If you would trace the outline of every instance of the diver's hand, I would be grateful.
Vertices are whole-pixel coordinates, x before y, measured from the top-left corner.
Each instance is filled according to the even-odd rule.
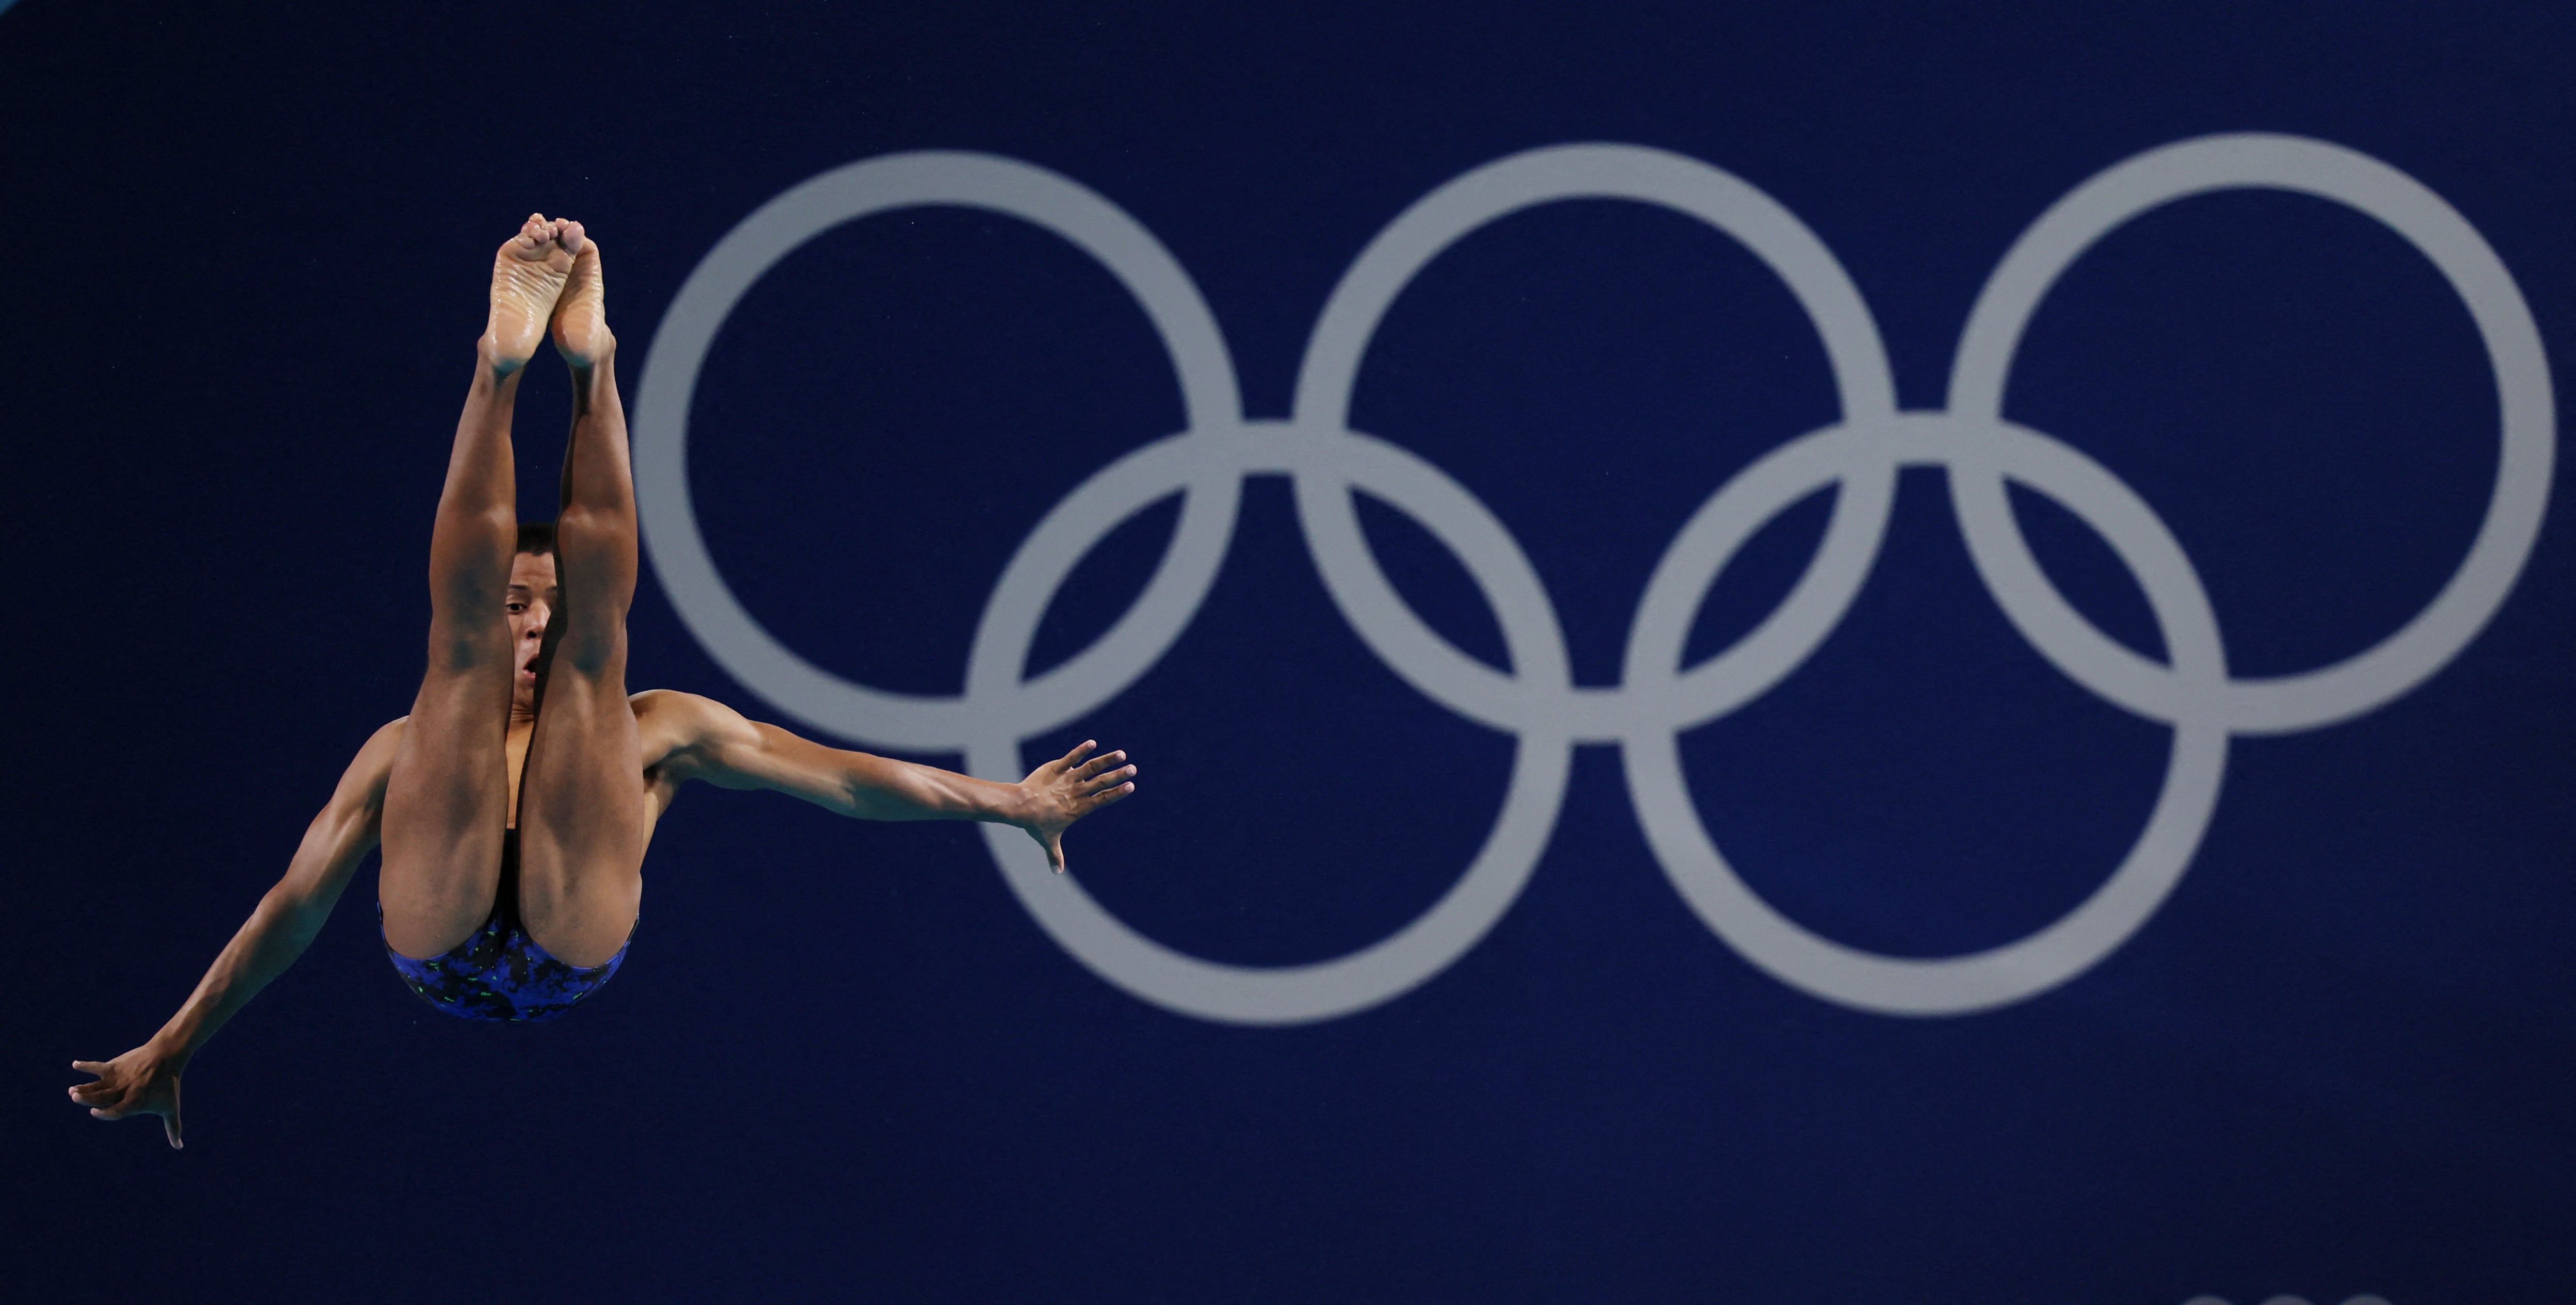
[[[1042,764],[1022,782],[1022,817],[1015,821],[1044,848],[1050,868],[1060,874],[1066,870],[1060,835],[1079,818],[1134,793],[1136,766],[1126,765],[1123,750],[1085,759],[1097,745],[1088,739],[1061,758]]]
[[[166,1138],[173,1149],[183,1147],[180,1116],[180,1076],[184,1060],[146,1044],[105,1063],[72,1061],[74,1070],[97,1075],[97,1081],[69,1088],[71,1100],[89,1107],[92,1117],[110,1121],[141,1113],[163,1117]]]

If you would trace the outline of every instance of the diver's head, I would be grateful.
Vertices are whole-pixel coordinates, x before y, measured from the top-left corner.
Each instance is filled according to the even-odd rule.
[[[555,615],[560,596],[555,551],[555,529],[551,522],[521,523],[505,592],[505,608],[513,642],[512,702],[514,714],[533,714],[545,633]]]

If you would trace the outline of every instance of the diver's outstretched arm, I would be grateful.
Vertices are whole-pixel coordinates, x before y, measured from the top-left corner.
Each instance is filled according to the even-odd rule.
[[[319,931],[359,862],[377,845],[385,784],[405,722],[396,720],[371,737],[344,774],[329,803],[309,826],[283,878],[266,894],[176,1014],[148,1042],[108,1062],[72,1061],[73,1069],[99,1076],[96,1081],[69,1088],[71,1099],[106,1121],[141,1113],[162,1116],[169,1145],[182,1147],[179,1077],[195,1053],[255,995],[299,958]]]
[[[999,783],[919,764],[826,747],[773,725],[750,721],[725,705],[696,695],[659,691],[637,695],[639,720],[647,739],[647,755],[665,757],[656,767],[664,784],[699,778],[728,789],[764,788],[795,795],[849,817],[887,820],[964,819],[1010,824],[1026,830],[1045,850],[1050,867],[1060,873],[1066,868],[1060,836],[1076,820],[1133,793],[1136,769],[1121,751],[1092,756],[1095,745],[1088,740],[1060,758],[1044,763],[1018,784]]]

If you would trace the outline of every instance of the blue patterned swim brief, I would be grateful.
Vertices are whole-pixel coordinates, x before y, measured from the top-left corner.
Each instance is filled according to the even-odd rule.
[[[519,855],[517,828],[505,831],[502,869],[492,915],[474,934],[436,959],[407,958],[387,945],[387,955],[409,988],[432,1007],[460,1018],[513,1022],[538,1022],[560,1017],[607,982],[621,965],[632,939],[603,965],[577,968],[550,955],[527,934],[517,910]],[[381,937],[383,908],[378,904]]]

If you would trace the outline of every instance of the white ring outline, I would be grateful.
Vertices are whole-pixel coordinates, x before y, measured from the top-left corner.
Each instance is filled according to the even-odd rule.
[[[2109,878],[2069,913],[2015,942],[1965,956],[1906,958],[1877,955],[1824,938],[1771,907],[1729,866],[1710,838],[1686,787],[1675,730],[1631,737],[1622,750],[1631,796],[1659,863],[1696,914],[1749,961],[1786,983],[1830,1002],[1887,1015],[1957,1015],[2009,1004],[2065,982],[2096,964],[2140,928],[2178,883],[2211,816],[2223,776],[2229,733],[2217,710],[2225,672],[2215,615],[2178,544],[2157,516],[2109,471],[2068,445],[2022,428],[1909,412],[1894,421],[1902,439],[1864,439],[1847,427],[1818,432],[1786,445],[1773,457],[1785,465],[1816,464],[1808,477],[1779,476],[1770,501],[1744,504],[1722,532],[1725,543],[1703,566],[1712,580],[1735,549],[1774,515],[1845,472],[1849,462],[1881,459],[1900,446],[1908,465],[1989,468],[2047,494],[2083,517],[2142,581],[2180,680],[2209,690],[2182,698],[2191,705],[2179,719],[2162,787],[2142,834]],[[1630,665],[1671,666],[1680,659],[1685,623],[1652,648],[1633,642]]]
[[[1236,965],[1189,956],[1133,930],[1090,896],[1073,876],[1052,874],[1035,844],[1012,827],[986,825],[986,843],[1014,893],[1047,933],[1104,979],[1171,1010],[1231,1023],[1284,1024],[1335,1018],[1388,1000],[1437,974],[1474,946],[1518,897],[1553,828],[1571,764],[1571,741],[1523,731],[1497,823],[1458,881],[1412,922],[1378,942],[1322,962],[1272,967]],[[1498,547],[1519,556],[1507,533],[1473,497],[1427,463],[1395,446],[1352,434],[1307,440],[1285,433],[1257,443],[1170,439],[1130,454],[1070,494],[1013,558],[978,630],[969,663],[968,698],[1006,686],[1024,662],[1037,619],[1060,577],[1087,548],[1052,553],[1039,542],[1069,533],[1057,523],[1082,518],[1093,543],[1145,505],[1168,495],[1178,476],[1131,470],[1196,457],[1202,465],[1231,456],[1237,474],[1304,470],[1321,463],[1411,513],[1460,556],[1489,597],[1518,588],[1522,601],[1496,603],[1513,649],[1565,661],[1552,613],[1525,563],[1498,582],[1484,562]],[[986,723],[966,749],[970,771],[1005,781],[1021,773],[1020,741],[1040,731],[1009,723]],[[1128,684],[1150,667],[1139,663]]]
[[[688,629],[730,675],[811,727],[893,748],[950,751],[976,732],[977,716],[1009,711],[1022,686],[996,698],[895,693],[858,684],[819,669],[779,643],[739,604],[717,571],[697,524],[686,478],[687,416],[699,373],[719,328],[755,281],[793,250],[835,226],[875,214],[924,205],[965,206],[1021,218],[1056,233],[1099,260],[1136,297],[1157,330],[1178,373],[1191,430],[1216,439],[1232,433],[1241,411],[1234,370],[1213,317],[1189,276],[1140,223],[1086,187],[1024,162],[972,152],[922,151],[861,161],[830,170],[782,193],[737,224],[698,264],[663,317],[639,393],[632,454],[642,530],[653,564]],[[1027,688],[1032,699],[1071,718],[1103,702],[1101,660],[1111,652],[1158,657],[1203,598],[1231,535],[1241,482],[1232,477],[1193,482],[1178,528],[1146,590],[1107,635]]]
[[[1768,195],[1716,167],[1677,154],[1635,146],[1591,144],[1535,149],[1484,165],[1440,187],[1401,214],[1364,250],[1329,298],[1308,346],[1295,394],[1296,422],[1310,431],[1344,430],[1360,360],[1392,300],[1426,264],[1458,240],[1499,219],[1540,204],[1577,199],[1618,199],[1650,204],[1696,219],[1733,239],[1779,277],[1814,323],[1825,348],[1845,420],[1867,422],[1896,412],[1893,377],[1872,315],[1837,259],[1808,228]],[[1452,709],[1492,723],[1558,731],[1582,741],[1608,741],[1679,718],[1709,720],[1753,693],[1725,702],[1722,687],[1754,664],[1784,675],[1828,632],[1869,571],[1886,525],[1894,491],[1893,464],[1854,474],[1839,491],[1823,545],[1782,606],[1735,646],[1660,693],[1659,712],[1638,706],[1653,689],[1574,690],[1555,664],[1538,665],[1544,691],[1498,692],[1524,701],[1518,720],[1499,721],[1451,701]],[[1300,522],[1333,598],[1370,647],[1419,690],[1442,701],[1441,675],[1464,683],[1506,678],[1441,640],[1399,597],[1369,554],[1345,487],[1309,472],[1295,481]],[[1528,677],[1521,648],[1514,647],[1514,681]],[[1514,543],[1513,563],[1527,570]]]
[[[1553,829],[1574,742],[1620,742],[1637,814],[1668,876],[1701,919],[1756,966],[1827,1001],[1893,1015],[1959,1014],[2019,1001],[2082,974],[2145,924],[2188,866],[2216,801],[2229,735],[2308,729],[2370,711],[2416,686],[2472,640],[2517,580],[2546,509],[2555,411],[2537,328],[2510,274],[2468,222],[2421,184],[2369,156],[2307,138],[2244,133],[2178,142],[2115,164],[2050,208],[1996,267],[1962,335],[1948,413],[1898,413],[1874,321],[1829,250],[1773,199],[1707,163],[1640,146],[1582,145],[1527,151],[1470,171],[1417,202],[1372,241],[1328,301],[1301,367],[1292,422],[1246,422],[1223,341],[1189,277],[1135,220],[1080,184],[1015,160],[953,151],[901,154],[850,164],[790,189],[729,232],[684,285],[661,329],[638,412],[635,461],[647,543],[684,622],[734,676],[809,725],[885,746],[964,751],[978,774],[1015,778],[1021,742],[1089,712],[1146,673],[1196,613],[1230,539],[1243,475],[1289,474],[1317,568],[1356,633],[1410,684],[1454,711],[1520,737],[1502,816],[1465,874],[1433,908],[1381,942],[1317,964],[1250,968],[1194,959],[1133,932],[1067,879],[1047,874],[1034,846],[999,826],[985,832],[1006,880],[1051,936],[1104,978],[1157,1005],[1206,1018],[1267,1025],[1335,1018],[1392,999],[1454,963],[1516,899]],[[1145,306],[1179,372],[1191,428],[1114,461],[1053,508],[1015,554],[979,624],[962,696],[897,695],[838,680],[775,643],[724,589],[695,526],[684,473],[687,403],[714,332],[759,274],[822,230],[873,212],[952,203],[1019,216],[1059,233],[1099,259]],[[2189,194],[2246,186],[2294,190],[2339,201],[2380,219],[2432,260],[2470,309],[2498,378],[2503,446],[2496,489],[2469,556],[2434,601],[2395,634],[2345,662],[2301,675],[2232,681],[2199,576],[2158,516],[2107,468],[2047,436],[2000,420],[2004,376],[2032,311],[2075,257],[2130,217]],[[1838,622],[1874,563],[1900,465],[1943,466],[1974,563],[2008,617],[2055,666],[2104,699],[2177,730],[2165,781],[2143,835],[2107,881],[2072,912],[2017,942],[1969,956],[1898,959],[1847,948],[1790,922],[1743,885],[1710,841],[1679,770],[1678,733],[1728,713],[1793,671]],[[1698,217],[1744,244],[1786,281],[1824,338],[1844,419],[1761,457],[1704,502],[1657,566],[1632,626],[1621,685],[1573,687],[1553,606],[1510,532],[1448,474],[1395,446],[1346,429],[1349,390],[1376,323],[1415,273],[1457,239],[1531,204],[1590,197],[1642,200]],[[2056,498],[2107,540],[2145,588],[2174,665],[2157,665],[2109,639],[2066,603],[2030,556],[2002,492],[2008,477]],[[1035,681],[1020,682],[1033,629],[1066,572],[1116,524],[1173,492],[1186,493],[1181,524],[1146,590],[1101,640]],[[1351,489],[1367,488],[1417,518],[1462,559],[1503,626],[1514,669],[1497,673],[1432,632],[1386,582],[1352,516]],[[1751,633],[1694,668],[1678,666],[1690,619],[1735,549],[1781,509],[1829,484],[1837,494],[1827,538],[1788,598]]]
[[[2025,232],[1991,275],[1967,321],[1954,366],[1947,410],[1967,417],[1999,418],[2009,367],[2030,317],[2064,271],[2097,241],[2136,216],[2191,195],[2238,189],[2278,189],[2334,201],[2380,221],[2433,263],[2470,313],[2495,373],[2502,449],[2487,511],[2467,556],[2437,596],[2396,632],[2336,665],[2300,673],[2228,681],[2226,719],[2235,734],[2282,733],[2338,723],[2385,705],[2440,669],[2476,636],[2510,591],[2537,537],[2548,499],[2556,438],[2552,386],[2538,330],[2510,272],[2464,216],[2424,185],[2383,162],[2339,145],[2292,136],[2245,134],[2191,139],[2146,151],[2095,176],[2058,201]],[[2170,719],[2163,699],[2172,691],[2166,670],[2099,631],[2060,595],[2030,554],[1996,477],[1951,474],[1952,497],[1976,566],[2016,626],[2058,669],[2104,698],[2150,719]]]

